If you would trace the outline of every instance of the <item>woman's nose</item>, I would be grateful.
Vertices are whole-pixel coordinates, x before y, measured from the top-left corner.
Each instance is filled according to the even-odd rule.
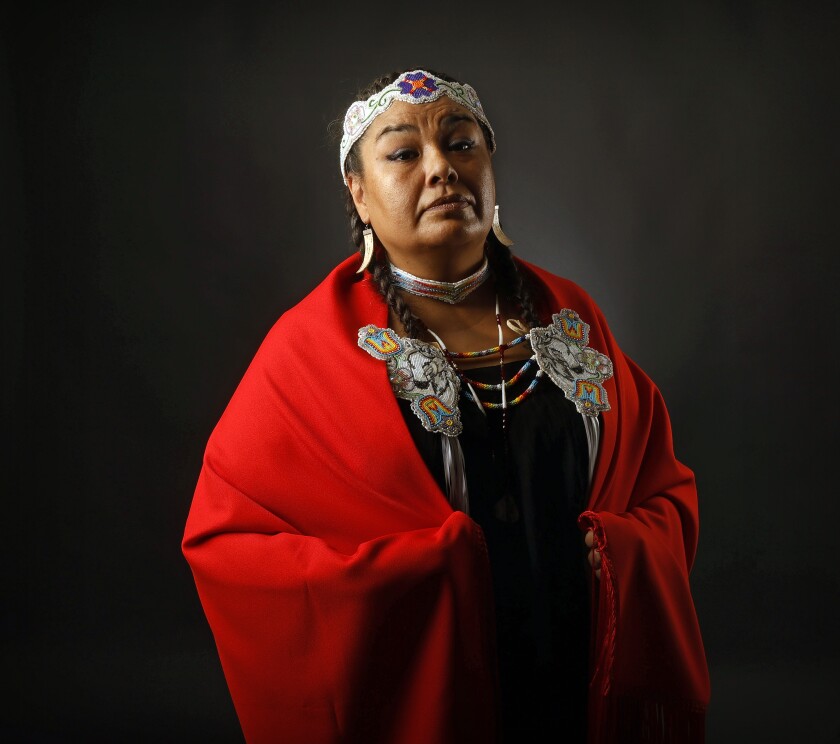
[[[455,183],[458,179],[458,174],[447,156],[447,154],[435,148],[431,152],[427,153],[427,161],[426,165],[428,182],[433,185],[440,182],[449,183]]]

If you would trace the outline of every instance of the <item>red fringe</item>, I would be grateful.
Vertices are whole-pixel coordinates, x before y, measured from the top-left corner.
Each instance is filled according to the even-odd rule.
[[[590,716],[589,742],[596,744],[705,744],[706,707],[702,704],[692,701],[667,701],[626,696],[617,697],[609,696],[601,701],[601,710],[599,714]]]
[[[689,700],[664,700],[659,692],[647,696],[643,690],[631,695],[611,695],[611,684],[615,654],[619,596],[617,592],[614,567],[609,554],[606,534],[599,515],[591,510],[580,514],[579,524],[584,530],[593,530],[593,546],[601,555],[601,580],[596,579],[594,565],[591,583],[592,631],[592,660],[588,740],[589,744],[705,744],[706,705]],[[603,632],[603,641],[599,644],[598,621],[602,611],[598,604],[599,583],[604,587],[606,603],[604,613],[606,625]]]
[[[594,665],[590,678],[594,682],[600,675],[602,688],[599,693],[604,696],[609,694],[614,657],[618,609],[618,598],[612,561],[607,551],[607,538],[599,515],[592,511],[585,511],[579,517],[579,524],[585,528],[593,530],[593,546],[601,555],[601,580],[596,579],[594,563],[592,567],[592,573],[590,605],[593,613],[593,625],[591,655]],[[607,603],[607,624],[604,635],[604,651],[598,648],[597,613],[598,586],[600,582],[605,588]]]

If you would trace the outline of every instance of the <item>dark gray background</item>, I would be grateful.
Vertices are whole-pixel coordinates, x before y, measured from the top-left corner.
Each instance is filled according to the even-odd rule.
[[[712,671],[709,742],[840,741],[838,611],[836,444],[837,305],[838,23],[828,4],[749,2],[574,3],[553,9],[515,0],[502,7],[408,3],[286,10],[279,4],[38,4],[3,12],[0,72],[0,181],[3,185],[3,477],[3,710],[0,731],[5,741],[240,741],[240,734],[209,633],[179,543],[206,439],[261,339],[277,316],[311,289],[349,251],[335,147],[326,127],[346,109],[358,87],[390,69],[431,66],[463,78],[478,90],[498,137],[497,183],[504,224],[521,256],[581,283],[602,306],[621,344],[661,386],[671,411],[678,455],[698,474],[702,535],[692,583]]]

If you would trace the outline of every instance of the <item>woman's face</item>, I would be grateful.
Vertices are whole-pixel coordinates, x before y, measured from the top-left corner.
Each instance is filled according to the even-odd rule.
[[[490,154],[482,130],[470,111],[443,95],[432,103],[414,104],[395,102],[372,123],[359,143],[364,175],[348,174],[348,184],[361,220],[370,224],[394,265],[423,277],[450,281],[474,267],[482,258],[484,242],[492,224],[495,200],[495,187]]]

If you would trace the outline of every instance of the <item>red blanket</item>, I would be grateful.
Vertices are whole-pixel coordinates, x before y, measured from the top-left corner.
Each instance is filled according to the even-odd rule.
[[[279,319],[263,342],[209,440],[184,535],[184,548],[247,742],[435,744],[496,741],[497,693],[492,598],[487,553],[481,529],[462,512],[453,512],[416,449],[390,387],[385,365],[357,347],[358,329],[365,324],[388,325],[388,309],[368,279],[356,276],[357,257],[341,263],[313,292]],[[577,285],[522,262],[522,268],[543,285],[552,313],[569,306],[591,325],[589,345],[613,359],[615,376],[605,383],[612,410],[602,414],[602,438],[588,511],[580,517],[581,531],[593,527],[603,556],[602,581],[593,578],[593,663],[590,693],[590,742],[702,742],[709,678],[688,579],[697,544],[697,504],[693,473],[674,458],[667,412],[656,387],[619,349],[595,303]]]

